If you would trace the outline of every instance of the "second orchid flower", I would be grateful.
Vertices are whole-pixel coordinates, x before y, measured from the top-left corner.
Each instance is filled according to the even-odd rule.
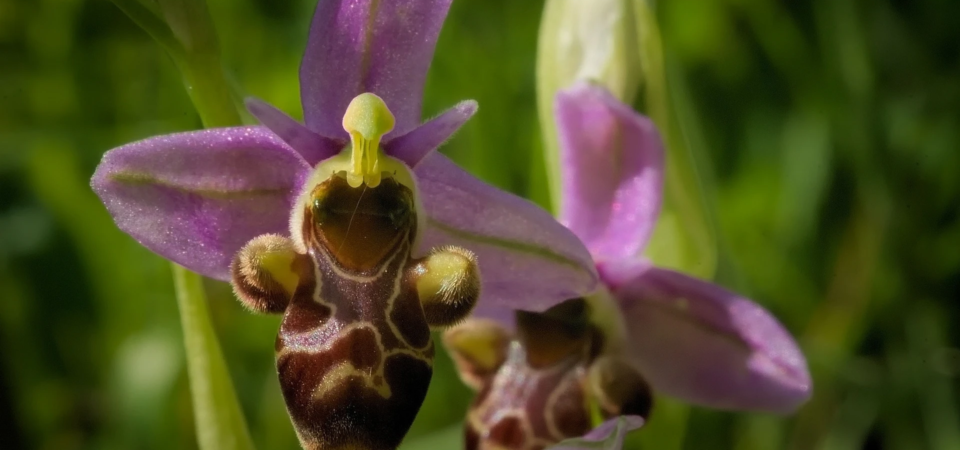
[[[783,326],[761,306],[721,287],[676,271],[657,267],[641,255],[657,220],[662,196],[664,158],[661,140],[653,123],[614,98],[602,87],[583,82],[556,94],[555,113],[559,132],[562,190],[560,221],[570,228],[590,250],[603,284],[601,290],[586,297],[584,314],[559,314],[556,309],[538,315],[535,333],[527,313],[517,313],[515,324],[509,310],[487,316],[501,322],[473,322],[448,332],[445,340],[454,353],[465,381],[481,390],[468,419],[468,448],[536,449],[589,431],[590,417],[610,418],[621,414],[646,415],[650,406],[647,385],[653,391],[712,408],[786,413],[794,410],[811,395],[811,381],[804,356]],[[490,396],[499,396],[505,386],[513,386],[513,398],[489,402]],[[591,435],[598,438],[623,427],[607,426]]]

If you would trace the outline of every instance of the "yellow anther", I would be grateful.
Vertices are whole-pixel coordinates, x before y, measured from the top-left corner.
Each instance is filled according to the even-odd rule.
[[[348,106],[343,118],[343,127],[349,133],[352,145],[351,166],[347,173],[347,180],[350,186],[357,187],[364,183],[370,187],[376,187],[381,182],[380,147],[381,137],[392,130],[395,124],[394,117],[382,99],[374,94],[370,93],[363,93],[354,98]]]

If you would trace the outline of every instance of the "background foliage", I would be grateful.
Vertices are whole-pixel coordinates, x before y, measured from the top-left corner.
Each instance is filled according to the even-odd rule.
[[[960,449],[960,302],[960,2],[949,0],[793,0],[673,0],[657,5],[676,107],[709,193],[721,242],[720,283],[747,293],[770,309],[801,339],[816,380],[814,399],[793,417],[723,413],[683,407],[664,399],[637,445],[652,449]],[[149,135],[200,128],[199,120],[166,53],[109,2],[84,0],[0,0],[0,434],[3,448],[74,449],[163,449],[196,447],[178,320],[168,265],[117,230],[87,183],[104,150]],[[455,1],[428,80],[425,114],[432,115],[463,98],[477,98],[482,109],[444,150],[485,180],[547,204],[534,92],[534,63],[541,2],[530,0]],[[260,96],[299,117],[297,70],[314,1],[210,0],[227,68],[239,93]],[[257,447],[289,450],[297,447],[275,381],[272,352],[278,318],[248,315],[223,283],[208,282],[211,312]],[[441,354],[430,394],[409,438],[410,448],[448,448],[471,395],[457,380],[448,358]]]

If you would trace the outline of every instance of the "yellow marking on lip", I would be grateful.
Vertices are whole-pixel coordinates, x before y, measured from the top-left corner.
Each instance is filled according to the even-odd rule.
[[[426,360],[422,353],[430,349],[432,340],[423,347],[416,347],[409,343],[396,325],[391,317],[395,303],[401,292],[405,273],[402,269],[397,271],[393,283],[392,295],[388,298],[385,314],[385,318],[390,330],[403,345],[411,349],[408,354],[417,358]],[[329,263],[328,265],[338,277],[359,283],[372,283],[387,275],[387,270],[398,256],[407,253],[411,247],[411,243],[407,242],[398,248],[396,252],[384,262],[379,270],[375,275],[369,276],[354,275],[343,270],[330,255],[324,252],[320,255]],[[372,326],[379,339],[379,330]],[[320,300],[321,304],[329,305],[331,303]],[[314,295],[319,296],[319,291]],[[315,272],[319,278],[319,272]]]
[[[373,332],[382,351],[384,361],[392,355],[404,354],[426,363],[429,367],[433,367],[433,359],[426,354],[433,349],[433,340],[429,339],[426,345],[419,348],[410,344],[390,317],[396,300],[399,296],[402,286],[404,271],[398,270],[394,279],[392,295],[388,300],[385,316],[389,330],[401,344],[401,348],[397,348],[387,351],[382,344],[383,339],[380,329],[369,322],[364,321],[352,323],[337,331],[334,337],[317,344],[306,346],[300,346],[295,343],[299,339],[308,338],[317,333],[323,333],[334,322],[326,322],[313,329],[290,334],[284,338],[283,348],[276,352],[275,360],[279,361],[283,357],[289,354],[301,353],[314,354],[329,350],[334,344],[339,336],[345,335],[357,328],[367,328]],[[406,242],[383,266],[377,274],[367,277],[354,276],[342,271],[334,264],[329,265],[338,276],[357,282],[373,282],[387,275],[387,269],[396,257],[407,249],[410,244]],[[324,300],[320,295],[322,278],[318,264],[314,264],[314,272],[317,286],[314,291],[313,296],[314,301],[331,308],[331,318],[335,315],[337,306],[333,303]],[[325,261],[332,262],[328,255],[324,254]]]
[[[403,341],[400,342],[407,347],[388,350],[383,347],[381,330],[367,321],[352,323],[341,329],[332,338],[320,343],[308,346],[297,346],[295,342],[289,342],[298,338],[307,338],[316,333],[323,333],[325,329],[329,327],[329,322],[310,330],[292,334],[283,338],[283,348],[276,352],[275,359],[279,361],[282,357],[292,354],[317,354],[330,350],[339,338],[348,334],[356,329],[365,328],[373,332],[383,355],[382,360],[384,361],[388,358],[395,355],[405,355],[421,361],[431,367],[433,366],[432,358],[427,357],[426,353],[432,349],[433,339],[423,349],[416,349]]]
[[[366,387],[375,391],[383,398],[388,399],[392,396],[392,392],[388,383],[382,381],[378,384],[373,381],[377,375],[357,368],[348,362],[341,362],[336,365],[325,374],[322,380],[314,390],[311,397],[315,401],[323,399],[330,391],[342,385],[345,380],[352,376],[362,379]],[[380,361],[381,368],[384,361]]]
[[[571,387],[574,389],[578,388],[576,380],[582,377],[584,369],[577,366],[574,370],[578,376],[566,376],[561,379],[549,394],[544,409],[545,422],[547,430],[554,438],[563,439],[567,437],[560,430],[557,424],[556,415],[557,405],[562,395],[566,394]],[[586,393],[581,390],[584,398],[583,408],[587,409],[589,406]]]

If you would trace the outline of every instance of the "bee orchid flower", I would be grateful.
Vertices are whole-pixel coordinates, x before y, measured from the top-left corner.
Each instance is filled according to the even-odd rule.
[[[602,87],[580,82],[556,95],[554,110],[559,134],[562,190],[560,218],[589,248],[602,281],[600,290],[584,298],[571,300],[541,313],[502,311],[447,331],[444,337],[465,382],[479,390],[466,424],[468,449],[541,449],[569,438],[556,448],[571,449],[600,448],[620,449],[624,429],[640,427],[652,406],[651,393],[660,393],[711,408],[789,413],[799,407],[811,395],[811,382],[805,358],[789,333],[764,307],[717,285],[654,264],[641,255],[657,221],[662,195],[664,154],[660,138],[653,123],[613,97]],[[599,419],[608,421],[588,434]]]
[[[247,108],[263,125],[202,130],[147,138],[106,152],[91,183],[119,227],[152,251],[205,276],[231,282],[242,303],[255,312],[284,314],[277,342],[277,365],[282,392],[301,443],[306,448],[396,449],[421,405],[432,371],[433,344],[428,329],[452,325],[472,310],[493,311],[503,308],[541,310],[596,289],[598,277],[588,252],[578,238],[536,205],[479,181],[435,150],[474,114],[478,104],[466,100],[421,125],[421,98],[427,71],[451,0],[321,0],[316,9],[300,71],[304,124],[260,100],[248,100]]]

